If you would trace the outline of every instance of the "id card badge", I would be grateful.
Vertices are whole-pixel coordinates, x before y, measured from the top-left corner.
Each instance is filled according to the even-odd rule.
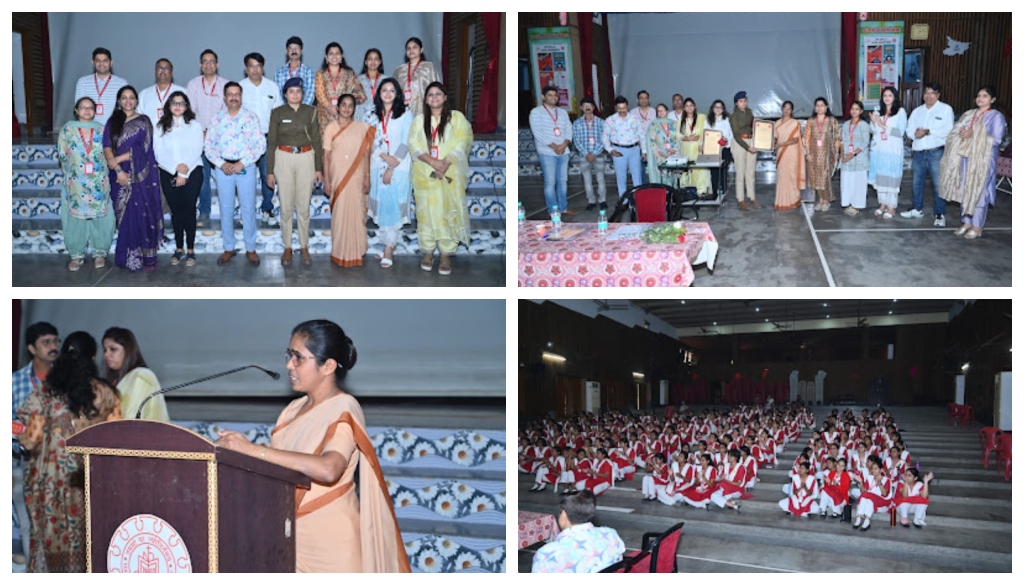
[[[158,108],[157,111],[157,119],[162,118],[162,114],[163,112],[162,108]]]
[[[338,98],[331,98],[332,107],[333,106],[337,106],[338,102]]]
[[[883,129],[880,134],[881,140],[886,141],[887,139],[887,134],[885,130]]]
[[[405,89],[404,92],[404,100],[409,103],[412,99],[412,94],[411,89]]]
[[[84,174],[87,175],[93,175],[94,173],[94,164],[91,162],[85,162],[84,165]]]
[[[561,132],[560,128],[556,126],[554,129],[553,133],[555,137],[561,137]]]
[[[596,142],[596,141],[594,136],[590,136],[588,140],[589,145],[594,146]]]
[[[104,115],[104,105],[101,103],[96,103],[96,115],[100,115],[100,116]]]
[[[821,139],[817,139],[816,144],[817,142],[817,147],[822,147],[823,143]]]
[[[434,145],[430,147],[430,153],[432,158],[437,159],[439,158],[439,151],[438,146]]]
[[[855,153],[854,152],[854,146],[851,144],[848,148],[848,152],[851,154]]]

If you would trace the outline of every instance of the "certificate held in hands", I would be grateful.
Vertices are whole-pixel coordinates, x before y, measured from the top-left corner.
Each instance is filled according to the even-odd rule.
[[[774,122],[767,120],[755,119],[753,123],[753,135],[752,142],[754,150],[761,151],[770,152],[774,150]]]

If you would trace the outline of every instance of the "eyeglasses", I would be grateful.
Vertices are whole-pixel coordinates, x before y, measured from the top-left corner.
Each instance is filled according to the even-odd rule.
[[[48,338],[50,337],[40,337],[37,342],[38,343],[45,346],[60,346],[64,340],[58,337]]]
[[[290,363],[294,360],[297,366],[301,366],[305,360],[314,358],[314,356],[306,356],[296,351],[289,348],[285,350],[286,356],[286,364]]]
[[[173,70],[172,67],[168,66],[159,66],[155,68],[158,70],[167,71],[171,71]]]
[[[218,60],[212,59],[203,59],[202,61],[201,59],[201,64],[216,64]]]
[[[170,105],[172,106],[185,107],[187,106],[186,102],[182,101],[172,101]]]

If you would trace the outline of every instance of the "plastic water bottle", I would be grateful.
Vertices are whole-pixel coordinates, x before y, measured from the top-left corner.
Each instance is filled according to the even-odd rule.
[[[606,214],[606,210],[602,209],[599,213],[598,228],[598,233],[602,234],[606,234],[608,230],[608,222]]]
[[[526,216],[524,207],[521,201],[518,204],[518,225],[523,226],[526,221]]]
[[[552,233],[557,235],[559,234],[562,226],[561,214],[557,205],[553,207],[551,213],[550,212]]]

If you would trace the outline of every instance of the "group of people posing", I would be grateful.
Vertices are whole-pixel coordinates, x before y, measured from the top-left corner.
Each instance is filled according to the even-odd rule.
[[[807,445],[798,455],[782,491],[788,496],[778,504],[788,515],[842,518],[846,512],[855,529],[869,530],[872,516],[896,508],[903,526],[924,526],[932,474],[923,476],[913,464],[893,418],[885,410],[832,412],[819,429],[808,409],[792,405],[779,408],[742,406],[726,411],[705,411],[701,414],[675,413],[663,418],[652,415],[578,415],[565,421],[535,421],[520,433],[519,471],[535,476],[532,491],[544,491],[547,484],[564,485],[564,494],[587,489],[599,496],[618,481],[629,481],[642,470],[641,490],[644,500],[708,509],[709,504],[740,511],[739,500],[752,497],[759,469],[774,468],[788,444],[797,444],[804,429],[815,429]]]
[[[912,140],[913,200],[909,209],[899,213],[904,218],[922,218],[926,180],[933,182],[934,226],[945,227],[946,201],[960,203],[962,220],[955,234],[971,240],[980,236],[996,192],[996,159],[1008,125],[1002,113],[993,108],[998,96],[995,88],[989,85],[978,88],[974,107],[956,121],[951,106],[940,101],[942,87],[937,83],[924,84],[923,103],[908,117],[894,88],[885,88],[877,105],[870,114],[859,100],[850,105],[849,119],[841,124],[833,115],[825,98],[816,98],[812,117],[803,123],[792,117],[794,106],[789,100],[782,103],[782,117],[774,123],[774,152],[777,168],[775,209],[784,210],[800,206],[802,189],[814,189],[816,211],[828,211],[833,200],[832,177],[841,168],[841,204],[852,217],[867,207],[867,186],[875,188],[879,205],[873,214],[887,220],[896,216],[904,165],[904,138]],[[730,113],[722,100],[714,100],[707,114],[700,113],[693,99],[674,94],[672,111],[663,103],[651,108],[647,91],[637,93],[639,105],[630,111],[627,98],[615,97],[615,113],[604,120],[597,116],[593,99],[580,99],[581,116],[573,122],[566,111],[558,108],[558,89],[551,87],[543,89],[543,103],[531,112],[530,124],[543,174],[545,199],[549,212],[557,208],[568,216],[567,186],[570,145],[578,152],[589,209],[607,209],[604,169],[607,155],[613,159],[619,197],[627,192],[627,172],[635,186],[647,183],[694,189],[698,195],[725,193],[725,170],[734,161],[737,205],[743,210],[760,207],[755,195],[755,170],[758,151],[752,142],[754,117],[744,90],[734,94],[734,110]],[[690,168],[681,173],[665,165],[674,156],[693,162],[700,154],[705,130],[720,130],[721,168]],[[597,176],[596,196],[591,173]]]
[[[283,244],[282,266],[292,265],[294,216],[301,263],[309,265],[310,206],[313,190],[320,185],[331,203],[331,261],[340,266],[361,266],[368,249],[367,216],[377,224],[385,247],[378,257],[383,268],[391,267],[400,232],[410,221],[410,201],[414,197],[422,269],[432,271],[435,248],[440,250],[440,274],[448,274],[459,243],[469,244],[469,220],[465,200],[473,132],[465,116],[451,108],[437,69],[424,56],[422,42],[413,36],[406,43],[405,61],[389,78],[384,72],[381,50],[367,49],[360,75],[347,65],[340,43],[328,43],[320,70],[302,64],[303,40],[293,36],[286,41],[287,62],[278,69],[273,82],[264,76],[265,57],[255,52],[244,56],[245,78],[238,83],[219,76],[217,53],[207,48],[200,56],[201,74],[183,87],[174,84],[172,62],[161,57],[155,64],[156,84],[139,91],[112,73],[111,51],[98,47],[93,53],[94,73],[78,80],[74,119],[60,131],[57,150],[63,173],[61,216],[71,272],[80,269],[90,243],[96,268],[103,267],[116,230],[115,265],[132,270],[155,270],[164,232],[161,191],[170,209],[176,246],[171,265],[195,266],[195,230],[209,220],[212,178],[217,184],[224,251],[217,264],[225,264],[235,256],[235,201],[237,196],[246,257],[253,266],[261,262],[256,250],[258,206],[265,226],[280,225]],[[280,218],[273,215],[275,191],[280,200]],[[257,203],[258,184],[263,198]]]

